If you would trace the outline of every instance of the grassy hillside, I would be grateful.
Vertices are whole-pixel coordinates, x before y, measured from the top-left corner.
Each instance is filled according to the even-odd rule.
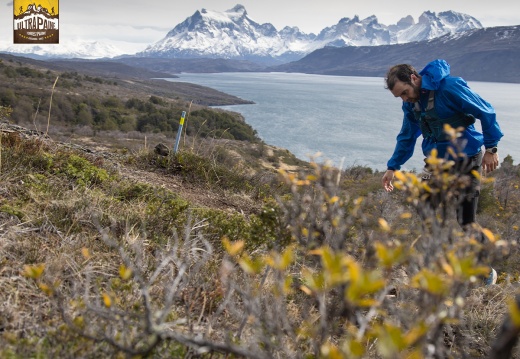
[[[414,173],[401,173],[396,183],[399,190],[389,194],[381,189],[379,172],[361,166],[340,171],[324,164],[302,162],[285,150],[270,146],[257,139],[229,138],[215,128],[204,133],[205,121],[189,123],[195,132],[183,136],[179,153],[158,154],[154,147],[161,142],[171,150],[173,132],[104,130],[92,124],[80,130],[66,123],[76,121],[76,116],[57,121],[52,110],[48,134],[45,120],[24,128],[10,118],[10,108],[1,107],[0,143],[0,288],[0,358],[200,357],[205,358],[339,358],[520,357],[514,341],[520,329],[517,318],[520,311],[515,299],[519,276],[518,232],[520,199],[520,167],[507,157],[492,177],[484,180],[478,215],[480,226],[462,232],[453,217],[461,178],[446,175],[442,168],[450,165],[440,160],[434,178],[442,185],[440,209],[433,211],[424,205],[423,197],[428,188]],[[173,99],[132,94],[136,107],[167,108]],[[498,284],[485,288],[482,280],[491,265],[500,273]],[[203,118],[213,110],[201,106],[193,109]],[[109,97],[124,98],[116,89]],[[231,130],[241,122],[225,124]],[[511,312],[511,321],[501,325]]]

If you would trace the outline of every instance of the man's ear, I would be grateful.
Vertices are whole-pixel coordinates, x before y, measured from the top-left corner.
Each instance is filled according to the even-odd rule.
[[[410,80],[413,85],[415,86],[419,86],[421,83],[421,78],[418,76],[414,74],[411,74],[410,76]]]

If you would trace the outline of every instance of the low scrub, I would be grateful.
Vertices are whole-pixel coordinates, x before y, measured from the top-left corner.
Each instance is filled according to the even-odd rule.
[[[68,149],[44,139],[27,139],[16,134],[2,135],[0,182],[0,284],[1,316],[0,357],[67,357],[90,358],[104,357],[309,358],[416,358],[520,357],[514,341],[520,329],[516,296],[518,219],[520,170],[509,160],[486,185],[490,191],[479,216],[480,225],[463,231],[454,220],[460,178],[444,176],[451,163],[436,159],[435,180],[443,184],[440,207],[430,208],[422,197],[432,189],[413,173],[398,173],[395,185],[401,190],[390,195],[375,187],[382,174],[358,167],[341,171],[326,164],[313,163],[296,171],[280,170],[277,176],[270,173],[261,196],[254,189],[262,176],[239,167],[220,168],[219,162],[189,149],[163,157],[151,152],[132,156],[116,164],[101,156]],[[221,195],[222,202],[238,195],[261,203],[258,210],[247,213],[194,205],[178,191],[124,177],[120,166],[158,173]],[[491,265],[501,274],[497,285],[485,287],[482,283]]]

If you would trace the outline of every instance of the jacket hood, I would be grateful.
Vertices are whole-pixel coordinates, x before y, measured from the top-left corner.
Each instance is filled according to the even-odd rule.
[[[450,75],[450,65],[446,61],[441,59],[437,59],[427,64],[425,68],[419,73],[422,77],[422,83],[421,87],[428,90],[437,90],[439,87],[442,80]]]

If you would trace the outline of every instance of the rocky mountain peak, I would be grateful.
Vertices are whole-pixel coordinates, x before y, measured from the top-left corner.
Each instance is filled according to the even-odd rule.
[[[225,12],[234,13],[240,13],[244,15],[247,15],[247,12],[244,6],[240,4],[237,4],[231,9]]]

